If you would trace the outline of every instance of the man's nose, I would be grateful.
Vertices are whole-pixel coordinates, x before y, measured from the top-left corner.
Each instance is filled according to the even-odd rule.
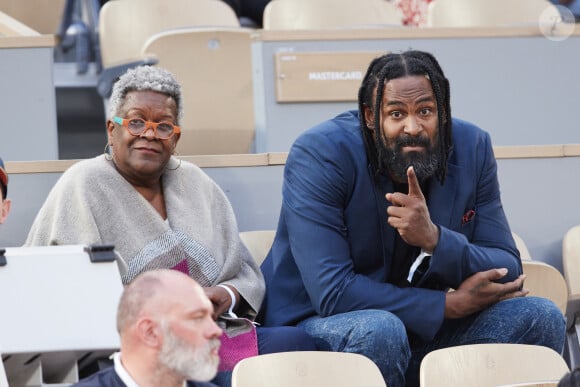
[[[418,135],[422,130],[422,127],[418,120],[413,115],[409,115],[406,120],[405,125],[404,132],[409,135],[414,136]]]
[[[207,332],[207,337],[212,338],[218,338],[222,335],[223,331],[222,330],[216,323],[213,319],[210,319],[209,324],[209,326]]]

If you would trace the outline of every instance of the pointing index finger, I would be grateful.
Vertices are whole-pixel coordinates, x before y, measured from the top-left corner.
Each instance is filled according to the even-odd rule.
[[[424,197],[421,190],[419,182],[415,173],[414,168],[413,166],[409,166],[407,170],[407,174],[409,190],[408,196],[412,196],[421,198],[425,198]]]

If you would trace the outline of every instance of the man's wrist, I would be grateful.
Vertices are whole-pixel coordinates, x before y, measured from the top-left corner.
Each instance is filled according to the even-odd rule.
[[[440,233],[439,225],[438,227],[436,224],[433,225],[435,229],[434,234],[435,236],[432,241],[422,248],[422,252],[426,253],[428,255],[433,255],[434,251],[438,244]]]

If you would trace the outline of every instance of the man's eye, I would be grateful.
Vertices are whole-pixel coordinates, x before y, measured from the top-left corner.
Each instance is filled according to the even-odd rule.
[[[391,111],[391,116],[394,118],[400,118],[402,116],[401,112],[397,111],[393,111],[392,113]]]

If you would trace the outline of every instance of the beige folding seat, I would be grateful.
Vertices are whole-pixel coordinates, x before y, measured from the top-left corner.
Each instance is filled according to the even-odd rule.
[[[232,376],[232,387],[295,387],[299,386],[334,387],[385,387],[386,384],[378,367],[368,358],[360,354],[336,352],[322,352],[296,351],[261,355],[244,359],[235,366]]]
[[[546,20],[558,20],[560,14],[556,6],[548,0],[434,0],[428,5],[427,25],[431,27],[483,27],[506,26],[539,25],[541,15]]]
[[[184,115],[181,125],[182,133],[176,149],[179,155],[220,154],[236,154],[251,153],[255,131],[254,118],[251,47],[251,30],[240,28],[183,28],[162,32],[154,35],[145,42],[141,53],[143,57],[154,58],[156,65],[167,69],[174,74],[182,87],[184,110]]]
[[[451,347],[430,352],[424,358],[420,366],[420,387],[490,387],[521,383],[557,381],[570,370],[560,354],[547,347],[522,344],[475,344]]]
[[[393,3],[383,0],[273,0],[265,7],[263,19],[263,28],[268,30],[315,29],[348,28],[360,28],[394,26],[402,26],[402,15],[400,11]]]
[[[248,249],[259,266],[263,262],[269,252],[275,237],[276,230],[256,230],[254,231],[250,231],[240,232],[240,237],[245,245]]]

